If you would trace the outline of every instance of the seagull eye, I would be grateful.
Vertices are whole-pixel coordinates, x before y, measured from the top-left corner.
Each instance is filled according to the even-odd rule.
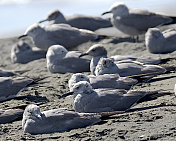
[[[74,88],[78,90],[80,88],[78,87]]]
[[[93,53],[95,50],[96,49],[92,49]]]

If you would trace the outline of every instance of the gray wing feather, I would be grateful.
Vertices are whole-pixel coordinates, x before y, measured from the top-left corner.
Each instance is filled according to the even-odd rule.
[[[134,27],[139,30],[146,31],[147,31],[148,28],[155,27],[159,25],[165,24],[171,22],[172,20],[172,19],[166,16],[164,16],[157,14],[146,11],[138,10],[136,12],[132,11],[128,16],[122,17],[117,17],[117,20],[123,24],[125,25]]]
[[[82,15],[74,15],[67,17],[68,24],[69,24],[74,27],[76,27],[82,29],[87,29],[93,31],[94,31],[100,28],[111,27],[112,25],[109,19],[103,19],[99,17],[94,17]]]

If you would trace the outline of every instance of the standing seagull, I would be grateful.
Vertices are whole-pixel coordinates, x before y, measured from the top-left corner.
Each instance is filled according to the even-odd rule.
[[[0,77],[0,100],[1,102],[15,97],[26,87],[30,84],[34,82],[35,81],[29,78],[19,77],[15,78],[7,77]]]
[[[73,15],[65,17],[64,16],[59,10],[55,10],[51,11],[48,15],[48,17],[44,20],[39,21],[39,23],[46,22],[44,21],[49,21],[49,24],[58,24],[63,23],[68,24],[74,27],[81,29],[85,29],[89,30],[94,31],[101,28],[112,27],[112,25],[109,19],[104,19],[100,17],[87,16],[83,15]]]
[[[145,35],[145,41],[147,49],[150,53],[157,54],[161,54],[172,53],[172,52],[176,51],[176,29],[170,29],[166,30],[163,32],[162,32],[157,28],[150,28]]]
[[[55,45],[57,44],[62,45],[68,49],[71,49],[85,42],[88,42],[89,40],[93,40],[97,39],[97,35],[93,32],[92,31],[75,28],[70,26],[71,25],[63,24],[55,24],[46,26],[42,26],[38,24],[34,24],[27,28],[27,29],[24,35],[18,37],[21,38],[27,36],[33,37],[32,38],[36,46],[44,50],[47,50],[51,45]]]
[[[134,36],[137,35],[145,33],[148,29],[149,28],[155,27],[157,26],[171,24],[176,23],[176,17],[171,17],[158,14],[147,11],[146,10],[130,9],[123,3],[116,2],[118,3],[114,3],[110,8],[109,11],[103,13],[102,15],[109,13],[112,13],[112,22],[116,28],[123,32],[123,33]]]
[[[48,70],[52,73],[65,73],[70,72],[74,73],[79,72],[89,72],[90,70],[90,59],[85,57],[83,58],[79,58],[79,57],[81,54],[81,52],[77,51],[67,51],[63,46],[59,45],[52,45],[48,50],[46,56],[47,62],[47,66]]]
[[[166,95],[167,94],[171,95],[171,93],[161,93],[155,92],[135,91],[128,91],[121,89],[92,89],[91,85],[86,81],[80,81],[74,85],[73,90],[69,93],[63,95],[62,97],[67,96],[73,94],[75,95],[74,100],[74,108],[76,112],[84,112],[88,113],[99,112],[105,112],[120,111],[124,111],[128,110],[133,106],[138,103],[150,100],[155,99],[160,96]]]
[[[87,113],[78,113],[73,111],[69,111],[62,109],[54,109],[42,112],[40,112],[40,107],[36,105],[32,104],[31,104],[27,106],[24,112],[22,122],[22,127],[24,131],[24,132],[32,134],[46,134],[56,132],[61,132],[68,131],[72,129],[81,128],[92,125],[102,120],[99,118],[102,116],[98,115],[95,115]]]

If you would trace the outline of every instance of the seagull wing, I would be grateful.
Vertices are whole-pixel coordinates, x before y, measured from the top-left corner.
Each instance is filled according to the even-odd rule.
[[[150,28],[165,24],[173,21],[172,20],[172,19],[166,16],[161,15],[153,13],[148,11],[140,10],[134,10],[136,11],[132,10],[134,11],[130,11],[129,15],[122,17],[117,17],[118,22],[119,22],[127,26],[130,26],[137,29],[141,31],[147,31],[148,28]]]

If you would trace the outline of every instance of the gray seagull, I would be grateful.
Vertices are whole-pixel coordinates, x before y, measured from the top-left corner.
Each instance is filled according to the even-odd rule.
[[[117,2],[113,4],[108,11],[103,13],[102,15],[110,13],[112,13],[112,17],[111,20],[114,26],[121,31],[126,34],[134,36],[137,35],[145,33],[148,29],[149,28],[165,25],[176,23],[176,17],[171,17],[150,12],[146,10],[133,9],[129,9],[124,3],[121,3]]]

